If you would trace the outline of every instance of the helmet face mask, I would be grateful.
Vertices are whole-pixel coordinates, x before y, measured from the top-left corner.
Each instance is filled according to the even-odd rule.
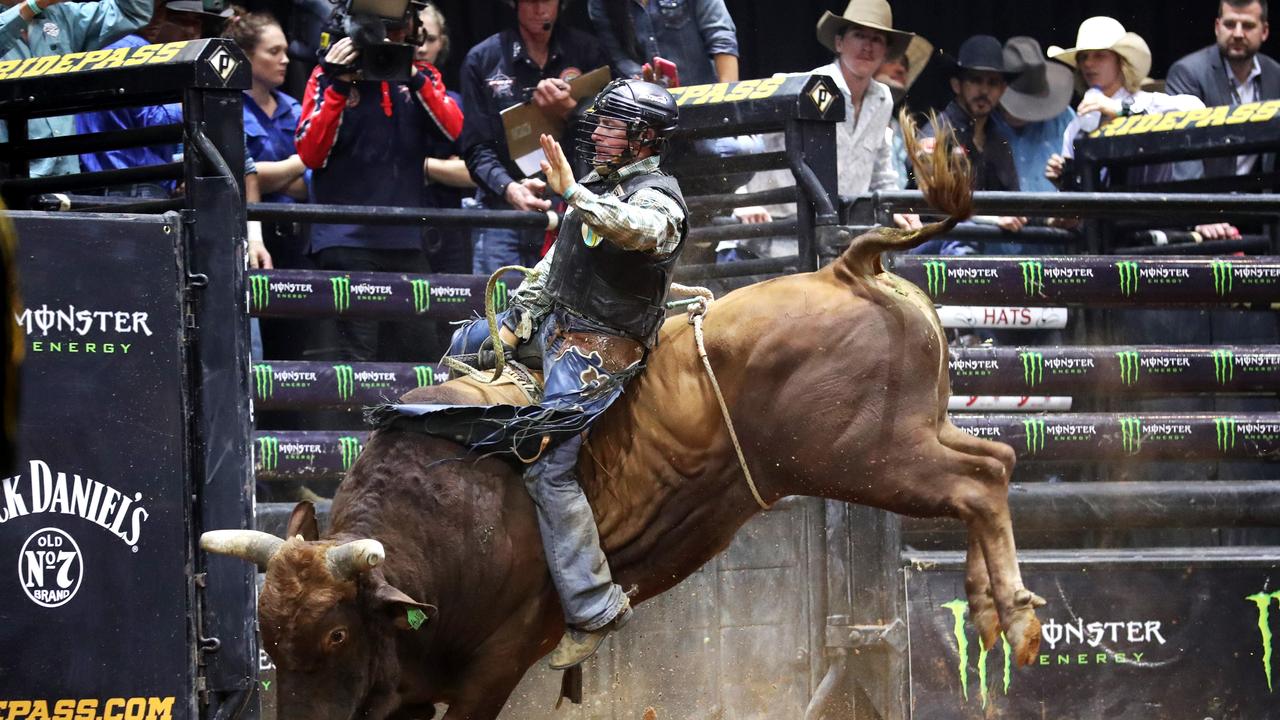
[[[678,117],[675,101],[665,89],[653,84],[634,80],[614,80],[598,94],[579,122],[576,144],[579,158],[602,175],[608,175],[644,155],[661,153],[669,134],[675,130]],[[644,153],[646,147],[653,153]]]

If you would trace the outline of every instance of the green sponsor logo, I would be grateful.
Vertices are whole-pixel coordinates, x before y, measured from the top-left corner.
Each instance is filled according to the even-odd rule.
[[[414,312],[420,314],[430,310],[430,281],[425,279],[413,279],[411,282],[413,296]]]
[[[349,470],[357,459],[362,449],[357,437],[344,436],[339,438],[338,443],[341,456],[343,470]]]
[[[1122,438],[1122,446],[1124,451],[1128,454],[1135,454],[1139,452],[1141,447],[1142,424],[1140,419],[1135,417],[1122,417],[1120,419]]]
[[[1043,373],[1044,361],[1043,354],[1039,352],[1020,352],[1019,357],[1021,361],[1024,374],[1024,381],[1027,387],[1034,387],[1043,381]]]
[[[496,312],[501,312],[507,308],[509,300],[509,290],[508,285],[504,280],[499,280],[494,284],[493,295],[493,304]]]
[[[953,621],[953,635],[957,643],[958,671],[962,694],[965,701],[969,701],[969,642],[965,632],[965,619],[968,609],[968,603],[960,599],[956,599],[939,606],[951,612]],[[982,707],[986,707],[989,700],[989,688],[987,660],[990,651],[982,648],[980,640],[975,642],[979,649],[977,661],[978,677]],[[1003,678],[1002,689],[1004,694],[1008,695],[1012,674],[1012,652],[1010,646],[1002,633],[1001,638],[1001,647],[1003,654]]]
[[[1235,447],[1237,422],[1235,418],[1227,417],[1218,417],[1214,419],[1217,447],[1220,452],[1225,452]]]
[[[279,461],[279,442],[278,438],[271,436],[264,436],[257,439],[258,447],[258,464],[260,469],[266,471],[272,471],[277,469]]]
[[[251,295],[251,308],[255,311],[260,311],[269,306],[270,294],[269,278],[264,275],[250,275],[249,280]]]
[[[330,279],[332,295],[335,311],[340,313],[346,311],[350,306],[350,277],[335,277]]]
[[[1270,606],[1273,599],[1280,603],[1280,592],[1267,592],[1263,591],[1245,597],[1245,600],[1253,603],[1257,611],[1257,625],[1259,632],[1262,651],[1261,661],[1269,692],[1273,692],[1272,667],[1273,648],[1272,643],[1273,636],[1270,626]]]
[[[1119,363],[1122,383],[1127,386],[1135,385],[1138,380],[1140,372],[1140,354],[1136,351],[1122,351],[1116,353]]]
[[[1230,350],[1212,350],[1212,356],[1214,361],[1215,371],[1215,379],[1220,384],[1226,384],[1234,378],[1234,373],[1235,361],[1234,352]]]
[[[256,396],[260,399],[270,398],[273,394],[274,374],[272,366],[267,364],[254,364],[253,369],[255,384]]]
[[[354,374],[352,366],[348,365],[335,365],[333,368],[335,375],[339,396],[344,401],[350,399],[354,391]]]
[[[1044,419],[1023,419],[1026,450],[1028,455],[1033,455],[1044,449],[1046,440],[1045,423]]]
[[[1228,261],[1215,259],[1211,261],[1211,266],[1213,274],[1215,293],[1220,296],[1224,296],[1232,292],[1234,275],[1232,264]]]
[[[1128,296],[1138,293],[1140,276],[1137,262],[1131,261],[1122,261],[1115,263],[1119,277],[1120,288],[1123,295]]]
[[[425,387],[435,384],[435,376],[434,369],[430,366],[420,365],[414,367],[415,376],[417,387]]]
[[[1044,269],[1041,261],[1020,261],[1019,266],[1021,270],[1024,289],[1024,292],[1029,296],[1035,296],[1044,294]]]
[[[928,291],[931,296],[938,297],[946,292],[946,263],[943,261],[926,261],[924,264],[925,268]]]

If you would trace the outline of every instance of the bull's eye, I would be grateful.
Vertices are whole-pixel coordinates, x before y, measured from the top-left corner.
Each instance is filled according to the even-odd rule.
[[[344,629],[334,629],[329,634],[328,641],[331,646],[336,646],[341,644],[347,639],[347,631]]]

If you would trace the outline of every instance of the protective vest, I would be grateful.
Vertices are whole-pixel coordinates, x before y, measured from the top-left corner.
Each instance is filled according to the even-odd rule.
[[[634,176],[618,183],[593,183],[587,187],[597,193],[615,193],[625,202],[642,189],[652,186],[678,202],[686,216],[679,228],[680,238],[677,247],[668,255],[660,257],[650,252],[621,249],[605,238],[592,248],[583,241],[583,219],[579,213],[571,213],[557,236],[554,256],[546,284],[546,292],[559,304],[587,319],[610,328],[618,335],[636,340],[651,348],[666,314],[665,303],[674,268],[683,249],[688,230],[687,209],[678,183],[673,177],[660,173],[649,173]]]

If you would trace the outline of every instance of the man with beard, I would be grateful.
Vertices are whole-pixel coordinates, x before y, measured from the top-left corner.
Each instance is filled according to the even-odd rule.
[[[952,130],[958,143],[969,157],[973,168],[973,189],[984,191],[1020,191],[1020,185],[1017,170],[1008,140],[991,120],[991,115],[998,106],[1012,76],[1004,62],[1003,46],[994,36],[976,35],[965,41],[953,63],[955,70],[950,82],[955,97],[938,118],[939,124]],[[992,221],[1002,229],[1016,232],[1025,225],[1027,219],[1020,217],[997,217]],[[924,127],[922,149],[930,151],[937,128],[931,125]]]
[[[1193,95],[1203,100],[1206,106],[1231,106],[1280,98],[1280,63],[1259,52],[1262,43],[1268,38],[1269,32],[1267,0],[1221,0],[1215,26],[1216,43],[1186,56],[1173,65],[1167,77],[1167,93]],[[1274,165],[1274,156],[1267,155],[1260,167],[1258,154],[1205,159],[1205,175],[1210,176],[1244,175],[1260,171],[1269,173]]]

